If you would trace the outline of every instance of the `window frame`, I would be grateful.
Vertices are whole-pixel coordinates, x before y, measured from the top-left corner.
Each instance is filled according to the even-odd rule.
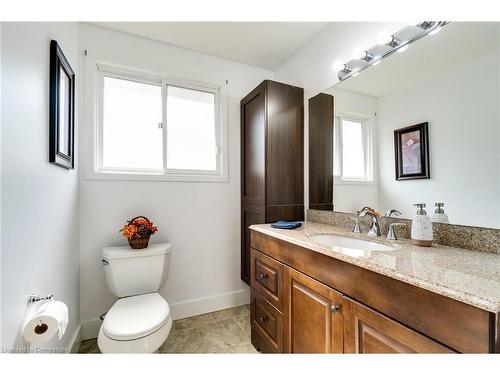
[[[372,118],[368,116],[346,113],[334,114],[334,124],[338,124],[337,127],[334,126],[334,148],[334,169],[333,173],[334,177],[334,184],[341,185],[375,185],[374,162],[373,139],[374,131],[373,126],[374,122]],[[361,123],[362,131],[362,138],[364,157],[364,168],[365,176],[357,178],[355,177],[345,177],[343,174],[343,164],[342,149],[343,145],[342,140],[342,121],[344,120]],[[335,165],[338,163],[339,174],[335,174]]]
[[[93,99],[92,104],[93,121],[91,133],[89,137],[90,158],[87,162],[86,168],[86,178],[92,180],[184,181],[205,182],[228,182],[227,169],[227,122],[225,116],[227,112],[225,100],[222,100],[223,94],[222,86],[191,80],[181,79],[157,73],[96,61],[91,63],[91,74]],[[162,103],[162,124],[163,166],[161,170],[135,168],[105,168],[102,163],[103,152],[103,111],[104,77],[122,79],[140,83],[155,85],[161,87]],[[167,138],[168,134],[167,117],[167,91],[169,86],[195,90],[214,94],[214,115],[216,158],[216,170],[175,169],[167,168]]]

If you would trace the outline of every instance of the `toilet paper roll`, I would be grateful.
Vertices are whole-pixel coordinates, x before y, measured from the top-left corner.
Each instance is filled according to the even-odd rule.
[[[68,308],[62,301],[42,301],[33,304],[28,309],[26,317],[23,326],[23,338],[30,343],[35,344],[43,343],[49,340],[58,332],[58,338],[61,339],[66,329],[68,322]]]

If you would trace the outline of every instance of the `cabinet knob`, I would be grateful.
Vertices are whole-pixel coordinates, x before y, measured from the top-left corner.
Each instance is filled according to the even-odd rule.
[[[267,317],[263,316],[260,316],[259,319],[261,323],[263,323],[267,321]]]
[[[340,305],[332,305],[331,308],[331,312],[335,314],[335,313],[339,313],[340,311]]]
[[[259,277],[261,280],[264,280],[268,278],[270,276],[267,274],[260,274]]]

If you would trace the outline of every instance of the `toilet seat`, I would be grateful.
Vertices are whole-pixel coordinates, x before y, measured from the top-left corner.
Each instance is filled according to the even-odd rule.
[[[115,303],[106,315],[98,336],[98,345],[102,353],[151,353],[158,349],[166,340],[170,332],[172,325],[172,320],[168,303],[157,293],[150,293],[120,299]]]
[[[98,336],[98,345],[101,353],[130,353],[141,354],[154,353],[166,340],[172,327],[172,320],[170,315],[166,323],[155,332],[141,338],[132,340],[114,340],[105,335],[101,326]]]
[[[112,307],[106,315],[102,326],[103,332],[106,336],[114,340],[124,341],[137,339],[148,335],[156,331],[163,326],[170,316],[170,312],[168,304],[158,293],[151,293],[147,294],[127,297],[118,300]]]

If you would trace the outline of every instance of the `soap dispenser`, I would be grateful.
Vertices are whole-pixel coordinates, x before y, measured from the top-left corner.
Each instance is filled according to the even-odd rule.
[[[419,208],[412,221],[411,230],[411,235],[412,241],[415,245],[428,247],[431,246],[433,238],[433,232],[432,223],[430,218],[425,211],[426,203],[419,203],[413,205]]]
[[[449,220],[448,216],[444,211],[442,207],[444,206],[444,203],[435,203],[435,207],[437,207],[434,214],[432,216],[431,221],[433,222],[440,223],[444,223],[448,224]]]

